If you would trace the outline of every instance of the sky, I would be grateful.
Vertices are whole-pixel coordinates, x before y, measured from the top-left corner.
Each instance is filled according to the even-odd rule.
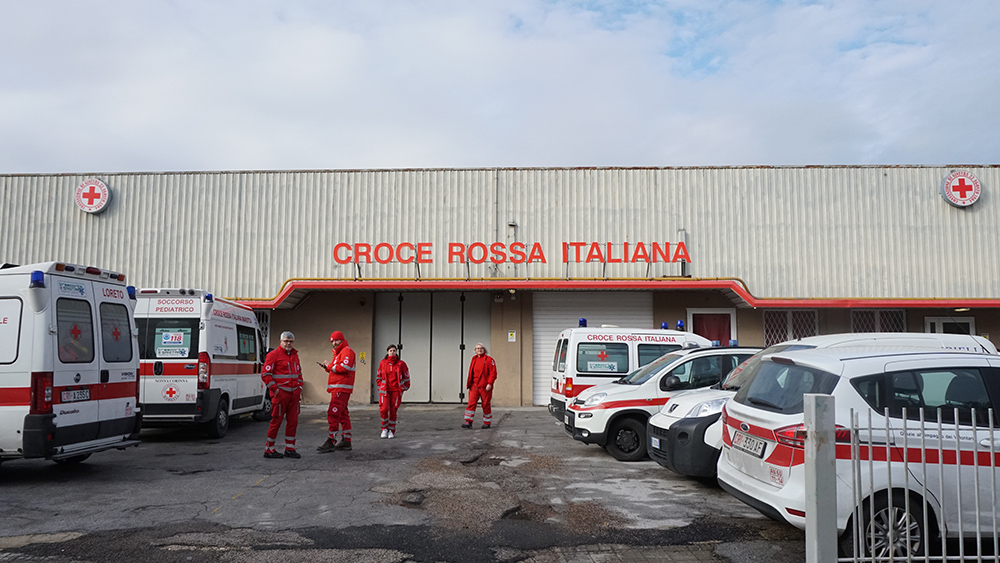
[[[311,0],[0,0],[0,174],[45,173],[419,168],[911,164],[1000,164],[1000,3],[993,0],[833,0],[827,1],[639,0]]]

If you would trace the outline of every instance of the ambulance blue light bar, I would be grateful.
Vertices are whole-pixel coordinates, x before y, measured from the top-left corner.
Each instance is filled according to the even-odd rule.
[[[677,320],[676,325],[676,330],[680,331],[684,331],[685,329],[685,324],[683,320]]]
[[[587,327],[587,319],[585,318],[580,318],[579,321],[579,327]]]
[[[138,299],[136,297],[136,288],[133,286],[127,286],[127,292],[129,296],[130,299],[134,300]]]
[[[39,270],[31,271],[30,278],[29,288],[45,288],[44,273]]]
[[[662,321],[660,327],[662,329],[669,329],[669,322],[667,321]]]
[[[213,294],[207,293],[204,295],[204,301],[207,302],[214,302]]]

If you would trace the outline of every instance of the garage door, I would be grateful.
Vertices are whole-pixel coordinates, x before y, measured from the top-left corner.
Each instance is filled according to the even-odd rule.
[[[599,327],[604,324],[633,328],[653,328],[653,313],[652,294],[640,292],[562,292],[556,293],[538,292],[533,295],[533,403],[537,405],[549,404],[549,395],[553,356],[558,336],[562,330],[578,326],[580,317],[587,318],[589,327]]]

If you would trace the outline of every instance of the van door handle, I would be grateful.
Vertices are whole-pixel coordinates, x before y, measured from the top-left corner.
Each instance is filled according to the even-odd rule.
[[[992,444],[990,439],[987,438],[980,440],[979,445],[988,448],[992,445],[995,448],[1000,448],[1000,439],[992,441]]]
[[[162,375],[163,371],[163,366],[162,361],[155,361],[153,367],[154,375],[158,376]]]
[[[103,383],[108,383],[110,378],[109,372],[110,371],[105,369],[100,371],[100,382]]]

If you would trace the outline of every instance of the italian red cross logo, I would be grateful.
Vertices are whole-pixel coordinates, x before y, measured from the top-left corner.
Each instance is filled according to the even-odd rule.
[[[597,356],[599,360],[604,361],[608,358],[608,354],[603,350],[599,352]]]
[[[82,332],[76,324],[75,323],[69,333],[73,336],[74,340],[78,340]]]
[[[84,192],[81,197],[86,200],[88,205],[93,205],[95,200],[99,199],[102,195],[96,190],[95,186],[91,185],[88,189],[88,191]]]
[[[163,388],[162,394],[164,398],[168,401],[175,401],[179,396],[179,390],[173,384],[169,384]]]
[[[75,201],[77,206],[83,211],[90,213],[101,213],[107,206],[110,199],[110,192],[108,188],[102,181],[95,179],[91,179],[85,181],[78,185],[75,191]]]
[[[950,204],[957,207],[968,207],[977,201],[981,195],[982,187],[981,183],[975,175],[968,171],[960,170],[952,173],[944,179],[941,188],[941,196]]]
[[[121,333],[116,325],[112,331],[112,335],[115,341],[119,341],[121,334]]]

